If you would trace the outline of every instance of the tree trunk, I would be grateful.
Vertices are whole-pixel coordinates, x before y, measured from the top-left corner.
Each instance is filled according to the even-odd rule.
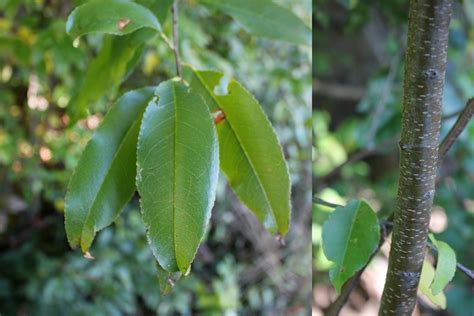
[[[418,284],[425,255],[425,248],[437,174],[438,144],[441,116],[441,109],[447,53],[449,26],[452,0],[411,0],[409,9],[408,38],[405,66],[403,112],[400,146],[400,174],[394,224],[387,276],[380,309],[380,315],[411,315],[416,302]]]

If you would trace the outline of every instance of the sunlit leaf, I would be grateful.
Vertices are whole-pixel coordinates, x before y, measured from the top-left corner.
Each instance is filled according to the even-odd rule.
[[[160,265],[168,272],[178,271],[185,273],[190,267],[209,221],[214,201],[218,175],[218,145],[216,131],[209,111],[201,96],[195,93],[179,81],[171,80],[160,84],[156,91],[158,101],[150,104],[145,112],[140,131],[137,155],[137,187],[140,194],[143,219],[147,229],[147,236],[152,250]]]
[[[446,309],[446,298],[443,292],[438,293],[437,295],[434,295],[432,290],[430,286],[434,279],[435,275],[435,271],[433,267],[430,263],[425,260],[423,264],[422,272],[420,278],[419,290],[435,305],[442,309]]]
[[[430,286],[434,295],[436,295],[443,291],[444,287],[452,280],[456,271],[456,255],[453,249],[446,243],[442,241],[437,241],[431,233],[429,236],[432,242],[437,249],[437,262],[436,269],[433,281]]]
[[[380,226],[376,215],[372,208],[364,201],[358,200],[352,200],[344,207],[338,207],[329,216],[323,226],[322,237],[324,254],[326,255],[327,259],[332,261],[336,264],[330,269],[330,279],[337,292],[339,293],[343,284],[366,264],[372,254],[377,248],[380,238]]]
[[[77,166],[69,185],[65,203],[65,222],[67,237],[72,248],[80,245],[83,252],[87,252],[92,242],[96,232],[111,224],[131,197],[135,190],[136,160],[136,148],[138,133],[143,112],[153,96],[153,88],[144,88],[139,90],[130,91],[122,96],[111,109],[87,145]]]
[[[252,95],[237,81],[231,80],[228,86],[226,95],[217,95],[213,89],[218,85],[223,74],[210,71],[194,71],[192,75],[191,84],[192,89],[204,97],[212,112],[222,111],[221,115],[225,116],[217,125],[219,141],[220,166],[229,181],[230,185],[236,194],[248,207],[264,225],[271,232],[285,235],[289,228],[290,216],[290,179],[286,162],[275,132],[261,107]]]
[[[306,24],[290,11],[276,4],[270,0],[198,0],[201,2],[210,6],[215,7],[227,14],[233,17],[247,29],[248,31],[257,36],[286,41],[297,44],[311,45],[312,41],[312,31]]]
[[[142,28],[150,28],[161,32],[161,26],[156,16],[147,8],[134,2],[125,0],[95,0],[86,3],[74,9],[67,19],[66,30],[69,34],[75,38],[90,33],[104,33],[118,35],[123,35],[128,34]]]

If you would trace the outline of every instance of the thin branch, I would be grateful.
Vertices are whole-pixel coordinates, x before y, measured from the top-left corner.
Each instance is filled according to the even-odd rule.
[[[465,128],[469,122],[473,115],[474,111],[474,98],[470,98],[467,102],[465,107],[459,116],[456,122],[450,130],[442,142],[439,148],[438,159],[442,161],[453,144],[458,137]]]
[[[181,78],[181,61],[179,51],[179,37],[178,22],[179,24],[178,17],[178,1],[180,0],[175,0],[172,6],[172,22],[173,44],[173,49],[175,58],[176,66],[176,72],[178,77]]]
[[[345,283],[338,298],[330,305],[326,311],[326,315],[338,315],[340,311],[347,301],[351,292],[358,283],[361,276],[372,259],[379,250],[385,241],[386,238],[391,232],[393,225],[389,225],[392,223],[395,214],[392,212],[384,223],[382,220],[382,235],[381,240],[377,249],[372,255],[364,266],[351,278]],[[438,151],[446,153],[451,147],[457,137],[461,134],[462,130],[466,127],[469,120],[472,116],[474,99],[470,99],[467,103],[466,108],[461,113],[455,125],[451,129],[441,143]],[[467,275],[472,278],[474,272],[461,264],[457,263],[457,268]],[[447,154],[439,155],[439,161],[442,161]],[[447,137],[452,138],[448,142]],[[462,124],[458,124],[458,122],[465,122]],[[456,129],[456,133],[452,131]]]
[[[323,200],[315,196],[313,196],[313,200],[312,198],[314,204],[317,204],[330,207],[332,208],[343,207],[342,205],[331,203]]]
[[[471,98],[467,103],[465,108],[459,112],[451,114],[442,118],[444,120],[452,118],[454,114],[459,114],[458,119],[442,142],[439,148],[439,156],[438,160],[442,161],[456,139],[467,125],[474,112],[474,98]],[[325,183],[337,176],[345,166],[361,160],[396,144],[400,136],[398,135],[377,145],[377,147],[371,148],[365,148],[352,154],[348,159],[336,167],[327,174],[319,178],[317,182]]]

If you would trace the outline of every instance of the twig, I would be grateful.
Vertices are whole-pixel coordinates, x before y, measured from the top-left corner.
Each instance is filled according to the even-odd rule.
[[[468,268],[462,264],[458,262],[456,263],[456,267],[469,277],[472,280],[474,280],[474,271]],[[427,241],[427,246],[437,255],[438,255],[438,251],[436,247],[432,244]]]
[[[326,311],[326,315],[338,315],[340,311],[346,302],[351,292],[355,287],[357,285],[362,274],[365,270],[371,260],[380,249],[384,242],[387,235],[389,235],[392,229],[393,225],[380,225],[386,227],[382,229],[383,233],[378,248],[372,255],[367,262],[361,269],[361,270],[346,282],[342,288],[341,293],[337,299],[330,305]],[[472,116],[474,99],[470,99],[467,103],[466,107],[460,115],[455,125],[451,129],[441,143],[439,148],[439,152],[444,152],[444,155],[439,155],[439,162],[445,157],[447,151],[449,150],[456,139],[467,125],[468,121]],[[473,272],[461,264],[457,264],[458,268],[471,278]],[[392,212],[387,219],[385,223],[392,223],[395,214]],[[456,133],[452,131],[456,129]],[[451,139],[448,141],[448,136]],[[463,122],[463,124],[459,123],[457,122]]]
[[[467,102],[465,107],[458,117],[457,121],[455,123],[446,136],[442,142],[439,148],[438,159],[439,162],[443,160],[449,150],[452,146],[454,142],[465,128],[469,122],[473,115],[474,111],[474,98],[470,98]]]
[[[179,24],[178,17],[178,1],[180,0],[175,0],[172,6],[172,22],[173,44],[173,48],[176,64],[176,72],[178,77],[181,78],[181,61],[179,51],[179,39],[178,22]]]
[[[327,206],[332,208],[343,207],[342,205],[331,203],[323,200],[315,196],[313,196],[313,203],[316,204]]]
[[[458,119],[441,144],[439,148],[439,156],[438,160],[442,161],[456,139],[467,125],[474,112],[474,98],[471,98],[467,103],[465,108],[461,111],[456,113],[459,114]],[[365,148],[352,154],[348,159],[336,167],[327,174],[319,178],[318,182],[326,183],[337,176],[345,166],[365,158],[396,144],[400,136],[398,135],[381,143],[374,148]],[[443,117],[442,120],[451,119],[453,114]]]

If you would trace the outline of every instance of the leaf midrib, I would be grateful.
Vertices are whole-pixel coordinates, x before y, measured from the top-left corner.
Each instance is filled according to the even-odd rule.
[[[273,219],[277,229],[279,232],[280,226],[275,215],[273,206],[270,201],[265,190],[266,189],[260,179],[259,175],[254,166],[253,163],[248,154],[240,139],[234,129],[230,121],[231,120],[226,119],[233,134],[236,138],[246,158],[257,181],[264,196],[266,204],[270,207],[271,211],[271,215]],[[219,103],[212,92],[211,92],[198,72],[194,72],[201,82],[206,90],[214,101],[219,107]]]
[[[173,144],[173,189],[172,187],[173,193],[173,246],[176,264],[179,271],[180,267],[178,260],[178,255],[177,257],[178,252],[176,238],[176,230],[177,232],[176,223],[176,169],[177,171],[176,164],[177,140],[178,132],[177,134],[178,129],[177,127],[178,121],[177,98],[175,88],[175,82],[171,82],[172,86],[173,98],[174,118],[174,132],[175,134]]]
[[[356,209],[353,217],[351,221],[351,224],[348,235],[347,236],[345,244],[346,245],[340,265],[342,265],[345,260],[348,251],[346,250],[348,249],[347,245],[351,237],[354,226],[355,220],[357,217],[360,207],[360,201],[358,201],[356,205]]]

